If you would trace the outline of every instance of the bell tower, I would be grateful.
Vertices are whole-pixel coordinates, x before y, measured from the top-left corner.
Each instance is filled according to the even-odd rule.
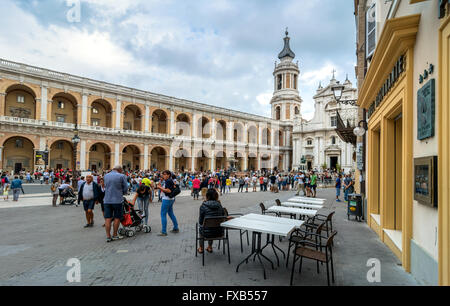
[[[272,111],[272,118],[284,122],[293,122],[296,116],[301,116],[301,106],[302,100],[299,94],[298,85],[298,80],[300,72],[298,64],[293,62],[295,54],[290,47],[290,39],[288,29],[286,29],[284,41],[284,47],[278,57],[280,62],[275,62],[275,69],[273,74],[274,78],[274,94],[271,101]]]

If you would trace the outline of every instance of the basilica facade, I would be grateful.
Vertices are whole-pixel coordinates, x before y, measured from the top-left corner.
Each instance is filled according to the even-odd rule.
[[[336,131],[340,119],[349,126],[355,126],[358,115],[358,107],[347,104],[337,103],[332,88],[341,83],[335,79],[334,72],[333,76],[329,83],[326,87],[319,86],[316,94],[313,98],[315,102],[315,111],[313,119],[308,121],[299,116],[295,118],[293,134],[293,168],[297,170],[315,170],[320,171],[324,169],[341,169],[347,173],[351,172],[354,168],[355,162],[355,148],[353,144],[345,142]],[[344,100],[357,100],[357,89],[353,88],[352,84],[347,78],[343,84],[344,87],[342,96]]]

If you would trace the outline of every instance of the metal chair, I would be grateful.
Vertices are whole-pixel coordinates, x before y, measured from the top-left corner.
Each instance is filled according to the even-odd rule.
[[[334,274],[333,256],[332,247],[332,243],[337,233],[335,230],[328,238],[324,237],[320,237],[327,240],[325,244],[319,243],[315,243],[308,240],[299,241],[296,245],[294,252],[294,259],[291,274],[290,285],[293,286],[293,278],[296,261],[300,259],[299,273],[301,273],[302,264],[303,258],[306,258],[314,260],[318,263],[320,262],[326,264],[327,272],[327,283],[329,287],[330,285],[329,265],[331,262],[331,278],[333,283],[335,283]],[[317,236],[316,234],[312,234],[310,235]],[[325,252],[321,251],[325,248]]]
[[[203,250],[202,257],[202,264],[204,267],[204,260],[206,251],[204,247],[205,241],[223,241],[225,246],[225,242],[227,244],[228,260],[229,264],[231,263],[230,259],[229,242],[228,230],[223,228],[223,234],[219,236],[215,237],[204,237],[200,232],[200,227],[198,223],[196,223],[196,258],[198,254],[198,245],[199,241]],[[218,217],[205,217],[202,227],[205,228],[218,228],[222,229],[221,224],[227,221],[227,216],[220,216]],[[223,249],[223,254],[225,254],[225,247]]]
[[[316,227],[317,226],[313,226],[307,222],[306,222],[301,226],[303,226],[307,229],[304,230],[300,228],[292,232],[289,238],[289,242],[288,253],[286,261],[286,267],[288,267],[290,251],[292,246],[304,240],[309,240],[316,243],[320,243],[322,242],[321,237],[322,231],[325,226],[326,222],[324,222],[320,225]],[[319,269],[318,266],[317,269]]]
[[[285,213],[281,213],[278,215],[283,216],[283,215],[287,216],[290,216],[291,219],[296,219],[296,215],[295,214]],[[277,206],[281,207],[282,205],[281,201],[278,199],[275,200]]]
[[[275,212],[268,212],[264,204],[262,203],[259,204],[259,205],[261,209],[262,213],[262,215],[266,215],[266,213],[268,213],[275,214],[278,218],[279,216],[279,214]]]
[[[233,229],[227,229],[230,230],[239,230],[240,234],[240,241],[241,249],[241,253],[243,253],[243,241],[242,237],[245,233],[246,234],[247,240],[247,244],[249,247],[249,237],[248,232],[247,230]],[[231,217],[238,216],[243,216],[243,214],[229,214],[227,209],[225,208],[223,208],[226,216],[228,217],[227,220],[234,219]],[[219,245],[218,249],[220,249],[221,241],[219,241]]]

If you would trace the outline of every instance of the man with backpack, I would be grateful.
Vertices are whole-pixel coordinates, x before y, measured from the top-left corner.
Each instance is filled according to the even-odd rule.
[[[172,175],[170,171],[167,170],[162,173],[162,181],[158,184],[157,189],[161,191],[162,195],[161,217],[162,227],[161,233],[158,234],[158,236],[167,237],[167,213],[169,216],[173,224],[173,229],[170,233],[179,233],[179,229],[178,225],[177,220],[173,212],[173,205],[175,201],[175,197],[180,193],[179,187],[175,185],[174,181],[172,179]]]

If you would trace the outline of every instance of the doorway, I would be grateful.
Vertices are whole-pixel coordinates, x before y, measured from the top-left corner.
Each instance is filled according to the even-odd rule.
[[[338,157],[330,157],[330,169],[337,169],[338,159]]]
[[[23,167],[22,168],[22,163],[15,163],[14,172],[16,174],[20,173],[22,171]]]

